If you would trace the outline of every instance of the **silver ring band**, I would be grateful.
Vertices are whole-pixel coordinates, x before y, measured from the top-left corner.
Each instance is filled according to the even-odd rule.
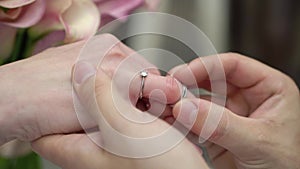
[[[184,98],[186,98],[187,94],[187,87],[183,85],[182,86],[182,93],[181,97]]]
[[[145,79],[148,75],[148,72],[144,70],[140,72],[141,82],[140,90],[139,95],[139,99],[142,99],[143,97],[143,92],[145,84]]]

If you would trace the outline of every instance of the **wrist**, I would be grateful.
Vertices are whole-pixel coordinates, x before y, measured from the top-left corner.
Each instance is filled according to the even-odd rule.
[[[0,66],[0,119],[0,145],[17,138],[16,136],[16,132],[14,132],[16,128],[16,120],[17,122],[16,116],[17,104],[15,99],[14,98],[13,91],[15,90],[13,87],[14,83],[12,81],[12,77],[9,77],[14,75],[13,73],[9,73],[10,67],[10,65]]]
[[[0,105],[1,108],[0,113],[0,146],[12,140],[16,139],[16,138],[12,131],[13,127],[13,121],[10,116],[9,118],[9,109],[5,108],[5,106]]]

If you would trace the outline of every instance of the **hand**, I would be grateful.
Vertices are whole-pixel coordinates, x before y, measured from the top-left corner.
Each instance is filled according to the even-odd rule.
[[[1,78],[0,87],[1,92],[0,101],[1,108],[0,113],[0,145],[14,139],[19,139],[25,141],[31,141],[43,135],[54,133],[60,133],[71,132],[81,130],[81,126],[79,124],[73,108],[70,78],[71,76],[71,70],[83,42],[79,42],[74,44],[49,49],[33,57],[6,65],[0,67],[0,74]]]
[[[75,69],[74,82],[74,86],[81,103],[87,111],[83,112],[93,117],[98,123],[101,135],[97,137],[106,149],[111,147],[109,146],[120,147],[115,149],[120,151],[140,153],[146,152],[159,147],[163,144],[162,142],[156,143],[154,147],[150,147],[146,145],[137,149],[136,145],[126,141],[126,139],[117,140],[112,138],[112,132],[105,127],[104,119],[116,130],[124,135],[136,138],[147,138],[156,135],[169,128],[169,125],[159,118],[152,122],[145,124],[135,123],[124,118],[120,113],[124,113],[133,117],[145,117],[145,114],[134,107],[131,103],[124,95],[128,90],[121,89],[117,90],[117,94],[112,93],[112,87],[113,83],[123,83],[123,81],[113,81],[110,76],[105,73],[101,68],[98,68],[96,77],[95,78],[96,69],[93,65],[85,61],[79,61]],[[186,168],[193,169],[203,169],[208,168],[202,158],[200,151],[197,150],[194,145],[185,139],[172,149],[157,156],[139,159],[127,158],[115,155],[102,149],[89,139],[87,135],[78,133],[78,134],[57,135],[47,136],[37,140],[32,143],[33,149],[42,156],[51,161],[66,169],[82,169],[111,168],[116,169],[120,168],[124,169],[128,168],[133,169],[167,168],[178,169]],[[123,109],[119,112],[116,106]],[[113,144],[119,140],[120,144]],[[97,111],[101,109],[102,115]],[[118,97],[117,106],[115,101]],[[93,96],[96,96],[95,101]]]
[[[52,134],[76,132],[82,130],[73,107],[71,79],[72,68],[78,55],[84,44],[84,41],[72,44],[49,49],[33,57],[0,67],[0,75],[1,79],[0,86],[0,103],[1,107],[0,112],[0,145],[14,139],[26,141],[32,141],[42,136]],[[180,96],[177,85],[172,78],[157,76],[160,73],[153,67],[148,78],[152,79],[146,82],[144,93],[147,98],[153,88],[159,88],[169,94],[168,102],[172,102]],[[102,64],[102,68],[106,70],[111,76],[118,65],[134,51],[121,43],[111,50]],[[137,102],[139,90],[137,90],[141,82],[136,80],[130,93],[132,102]],[[132,63],[141,67],[152,65],[141,57],[136,56]],[[106,42],[118,40],[110,35],[101,35],[99,38],[99,45],[104,45]],[[153,81],[160,82],[158,87]],[[173,85],[165,85],[166,83]]]
[[[258,168],[271,169],[279,169],[286,168],[293,169],[300,168],[300,160],[299,156],[300,152],[300,103],[299,90],[293,81],[287,76],[280,72],[254,60],[237,54],[220,54],[220,60],[223,65],[225,73],[227,85],[227,94],[226,107],[216,130],[208,140],[217,145],[208,145],[208,151],[212,157],[214,165],[218,168],[230,168],[233,166],[228,166],[228,159],[232,159],[231,154],[232,154],[237,168],[250,169]],[[210,106],[219,107],[219,105],[202,98],[203,99],[185,99],[175,105],[173,113],[176,118],[180,112],[182,117],[177,119],[187,126],[191,124],[190,117],[195,117],[196,121],[191,130],[199,136],[203,129],[204,122],[209,113],[221,113],[219,112],[209,112]],[[196,59],[187,65],[178,67],[171,71],[176,78],[184,84],[191,87],[196,85],[190,83],[189,78],[195,77],[197,81],[196,86],[210,90],[210,86],[208,72],[213,73],[214,69],[206,70],[203,63],[206,63],[206,67],[213,68],[216,60],[216,56],[210,56]],[[214,79],[213,83],[218,83],[218,79]],[[223,147],[222,150],[219,146]]]

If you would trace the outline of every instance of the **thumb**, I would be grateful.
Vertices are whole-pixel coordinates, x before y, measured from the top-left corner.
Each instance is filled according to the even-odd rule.
[[[76,63],[73,69],[73,87],[75,91],[75,97],[77,101],[76,103],[75,101],[75,108],[77,109],[77,113],[79,113],[79,118],[86,119],[88,119],[87,114],[82,112],[88,112],[92,117],[93,120],[97,117],[97,102],[95,96],[95,79],[97,71],[95,66],[90,63],[90,62],[83,60],[81,60]],[[105,75],[102,71],[98,71],[100,75],[101,76]],[[104,79],[102,82],[101,80],[101,86],[105,86],[104,84],[102,85],[102,83],[106,83]]]
[[[74,88],[80,102],[86,111],[81,114],[90,114],[92,120],[96,121],[101,132],[99,132],[101,140],[97,141],[96,143],[106,150],[122,156],[138,158],[144,157],[148,157],[159,154],[169,150],[175,146],[183,137],[181,133],[158,118],[148,113],[144,113],[135,108],[129,101],[122,97],[122,92],[118,91],[118,88],[114,88],[115,83],[122,83],[125,81],[114,81],[107,76],[101,69],[96,70],[90,63],[81,61],[76,64],[74,71]]]
[[[94,65],[86,61],[80,61],[76,63],[74,69],[74,73],[73,86],[75,90],[79,103],[76,107],[81,107],[78,112],[80,120],[93,120],[97,125],[101,125],[104,119],[111,125],[117,129],[122,128],[120,122],[124,120],[119,114],[115,108],[115,106],[111,89],[111,83],[112,81],[108,75],[100,68],[97,71]]]
[[[118,89],[114,87],[113,83],[123,83],[121,82],[114,82],[100,67],[97,71],[93,65],[88,62],[84,61],[80,61],[75,65],[74,72],[74,81],[73,85],[80,104],[79,106],[83,106],[82,112],[78,112],[83,118],[92,120],[97,122],[97,123],[104,134],[103,130],[110,126],[122,133],[128,135],[141,137],[145,136],[145,137],[153,134],[168,127],[168,125],[156,125],[159,123],[163,123],[158,120],[153,121],[156,117],[151,115],[147,113],[142,113],[131,104],[130,104],[129,100],[124,99],[120,93],[123,93],[127,91],[117,91]],[[150,126],[156,126],[157,130],[156,130]],[[144,131],[139,133],[138,134],[137,130]],[[88,115],[92,117],[83,117]],[[151,121],[149,124],[147,122]],[[149,125],[144,125],[146,123]]]
[[[179,122],[180,122],[185,126],[191,129],[193,133],[197,134],[199,137],[199,142],[202,143],[207,140],[211,141],[229,150],[234,153],[237,153],[242,150],[254,144],[256,135],[258,133],[257,129],[259,124],[254,124],[258,122],[252,119],[239,116],[235,114],[229,110],[223,107],[213,103],[206,100],[198,99],[184,99],[176,104],[173,110],[173,114]]]
[[[116,92],[113,92],[113,81],[99,68],[97,72],[90,63],[81,61],[76,64],[74,71],[74,81],[73,85],[77,96],[81,104],[86,110],[81,114],[90,114],[91,118],[90,119],[95,121],[95,118],[100,131],[99,133],[101,140],[97,140],[98,136],[93,137],[97,144],[106,150],[122,156],[131,157],[148,157],[162,152],[172,146],[172,139],[175,137],[180,137],[181,133],[172,128],[166,123],[147,113],[143,113],[131,105],[129,101],[125,99],[122,99],[122,95],[113,95],[121,93],[120,91]],[[168,129],[168,132],[164,132]]]

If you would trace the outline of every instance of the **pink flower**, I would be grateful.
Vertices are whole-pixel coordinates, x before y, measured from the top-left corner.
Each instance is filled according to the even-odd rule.
[[[51,32],[59,30],[65,30],[65,42],[69,43],[70,42],[86,39],[91,36],[95,34],[99,27],[100,23],[103,25],[113,20],[127,15],[137,8],[143,5],[147,5],[150,9],[154,9],[160,0],[95,0],[47,0],[46,3],[46,9],[45,14],[40,22],[36,25],[31,28],[30,32],[37,35],[42,34],[45,32]],[[51,33],[47,38],[53,40],[57,39],[61,39],[61,32],[58,37],[52,37],[59,35],[55,33]],[[39,43],[39,51],[43,49],[47,46],[47,41],[43,41],[43,43]]]
[[[51,44],[46,41],[38,44],[41,46],[39,51],[52,45],[54,41],[64,39],[65,43],[75,42],[75,41],[87,39],[96,33],[100,25],[100,20],[103,25],[112,20],[118,18],[125,16],[131,13],[132,11],[141,6],[146,5],[153,10],[158,4],[159,0],[0,0],[0,23],[18,28],[29,28],[29,37],[36,39],[42,35],[57,36],[55,37],[47,37],[46,39],[51,40]],[[13,44],[16,29],[9,29],[5,27],[10,32],[5,33],[4,27],[0,27],[1,31],[0,37],[1,39],[5,38],[9,45]],[[4,52],[0,51],[0,55],[7,56],[8,50]],[[11,39],[7,36],[11,33]],[[56,31],[60,32],[59,34],[55,33]]]
[[[149,6],[147,7],[151,10],[155,10],[158,6],[160,2],[160,0],[145,0],[146,6]]]
[[[65,30],[66,33],[65,42],[71,42],[86,39],[94,34],[97,30],[99,26],[100,19],[100,15],[96,6],[92,0],[0,0],[0,22],[7,25],[14,27],[21,28],[27,28],[33,26],[31,33],[31,35],[36,36],[47,33],[52,31],[61,30]]]
[[[129,15],[131,12],[139,7],[146,5],[149,9],[153,10],[157,7],[159,0],[93,0],[101,13],[101,19],[102,25],[103,25],[115,19],[123,17]]]
[[[90,0],[46,0],[46,10],[44,15],[40,22],[33,26],[30,30],[31,34],[35,34],[40,35],[49,32],[61,30],[65,30],[65,42],[67,43],[85,39],[95,34],[100,24],[100,14],[95,4]]]
[[[152,11],[157,5],[159,0],[150,0],[146,1],[142,0],[92,0],[88,1],[70,0],[50,0],[45,2],[47,2],[47,6],[45,14],[42,20],[36,25],[31,28],[30,31],[33,34],[43,34],[43,32],[52,32],[38,43],[36,48],[35,53],[39,52],[45,49],[66,37],[64,42],[71,42],[79,40],[86,39],[91,36],[95,34],[99,27],[101,19],[101,26],[117,18],[125,16],[131,13],[135,9],[143,5],[147,5]],[[65,34],[62,32],[56,30],[62,30],[65,29]],[[83,7],[81,3],[86,2]]]
[[[44,13],[45,9],[45,4],[44,0],[1,0],[0,3],[0,22],[13,27],[24,28],[26,28],[31,26],[37,23],[42,17]]]

